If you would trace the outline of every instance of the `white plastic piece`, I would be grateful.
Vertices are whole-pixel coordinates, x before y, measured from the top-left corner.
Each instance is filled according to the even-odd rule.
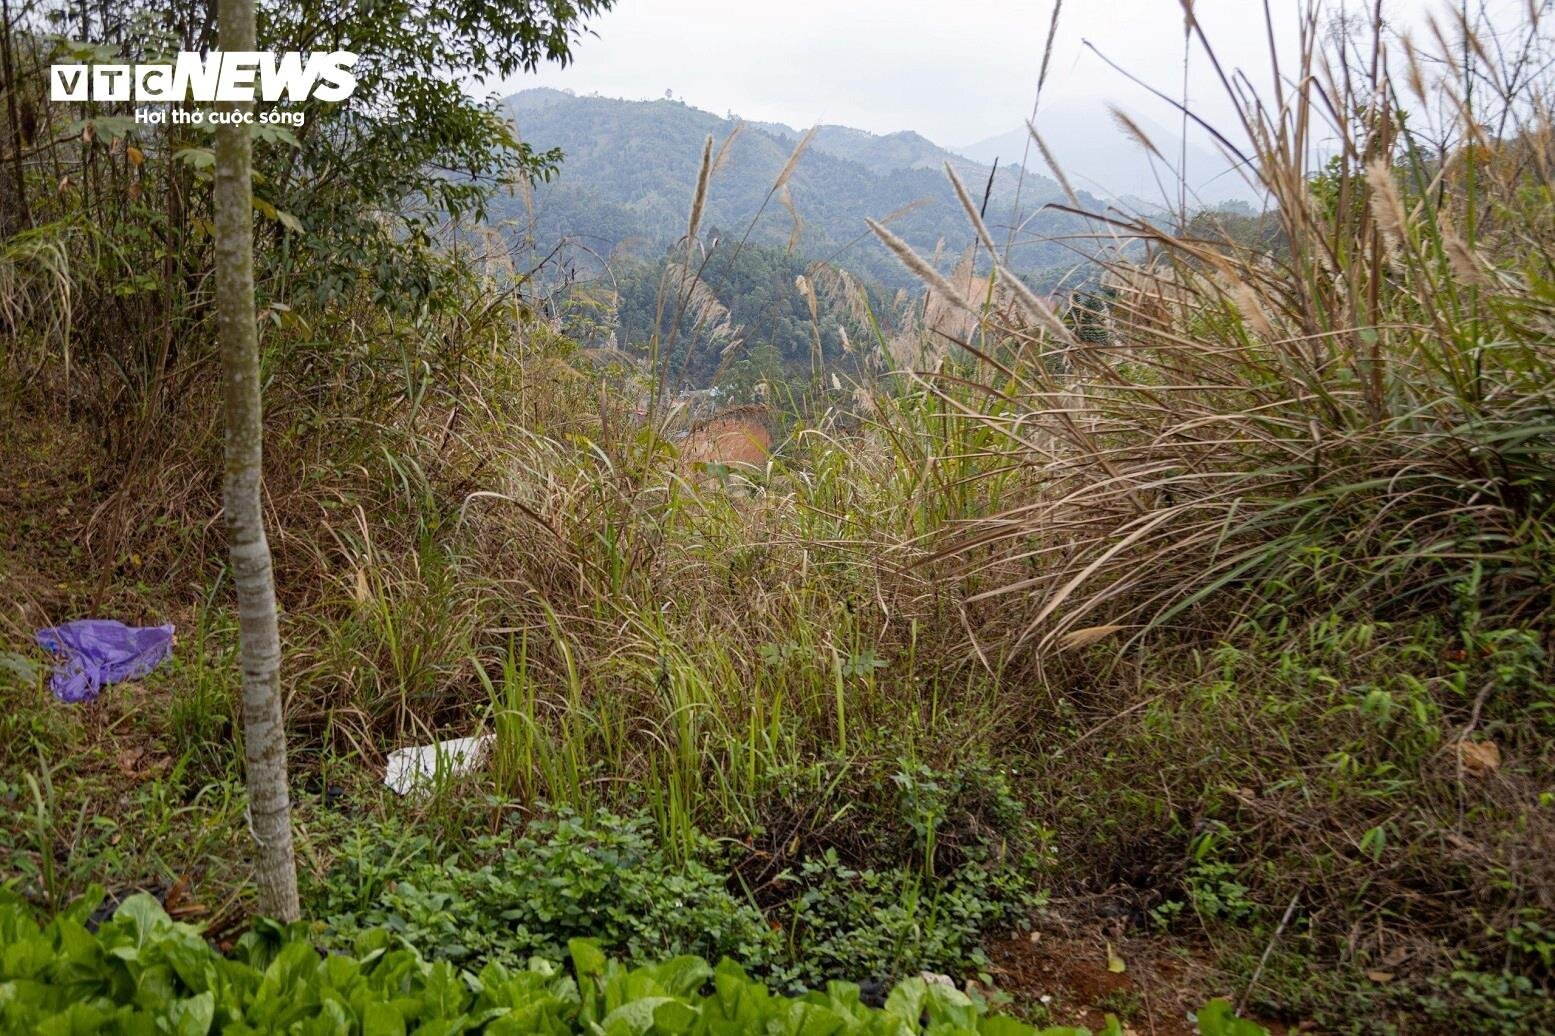
[[[483,762],[494,737],[489,734],[476,737],[465,737],[446,740],[430,745],[403,748],[388,753],[384,784],[400,795],[405,795],[420,786],[431,787],[439,780],[464,775],[478,768]]]

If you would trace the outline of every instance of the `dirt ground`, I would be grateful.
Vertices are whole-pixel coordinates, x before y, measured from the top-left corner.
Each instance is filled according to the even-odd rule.
[[[1127,934],[1121,919],[1097,916],[1091,903],[1075,908],[1072,920],[1068,911],[1043,913],[1029,934],[999,940],[989,944],[990,974],[998,988],[1012,997],[1015,1006],[1038,1022],[1046,1010],[1046,1024],[1077,1025],[1100,1031],[1109,1013],[1117,1016],[1126,1033],[1153,1036],[1193,1036],[1197,1031],[1190,1013],[1218,996],[1236,1003],[1240,990],[1226,988],[1204,961],[1206,955],[1177,939],[1170,940]],[[1291,1031],[1280,1024],[1257,1018],[1275,1036]]]

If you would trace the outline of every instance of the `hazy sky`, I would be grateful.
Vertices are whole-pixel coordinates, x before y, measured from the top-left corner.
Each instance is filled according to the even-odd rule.
[[[501,92],[539,84],[638,100],[663,96],[666,89],[698,108],[804,127],[816,122],[840,123],[882,133],[914,128],[942,145],[962,145],[1020,126],[1030,110],[1053,0],[784,0],[620,0],[576,51],[576,64],[505,83]],[[1075,98],[1102,98],[1161,123],[1174,124],[1171,111],[1125,80],[1082,44],[1087,39],[1118,64],[1174,96],[1181,91],[1182,15],[1178,0],[1069,0],[1063,12],[1042,106],[1060,105]],[[1197,0],[1198,17],[1227,65],[1243,68],[1268,84],[1268,51],[1260,0]],[[1213,118],[1227,110],[1207,62],[1197,55],[1190,62],[1190,99]],[[1399,22],[1417,22],[1423,12],[1442,9],[1434,0],[1384,0],[1385,9]],[[1286,41],[1294,41],[1296,17],[1305,0],[1268,0]],[[1526,0],[1493,0],[1502,9],[1521,10]]]

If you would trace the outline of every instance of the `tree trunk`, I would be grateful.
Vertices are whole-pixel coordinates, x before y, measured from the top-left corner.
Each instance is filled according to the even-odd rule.
[[[285,739],[279,681],[280,648],[271,558],[263,524],[261,489],[262,432],[259,361],[254,293],[251,182],[252,143],[247,125],[218,125],[215,143],[216,305],[224,377],[225,439],[224,509],[238,603],[243,729],[250,830],[256,844],[255,865],[261,914],[283,921],[294,921],[300,913],[291,827]],[[254,0],[219,0],[219,41],[223,52],[255,50]],[[219,104],[221,109],[252,112],[253,102]]]
[[[18,56],[13,53],[11,12],[8,0],[0,0],[0,93],[5,102],[0,114],[0,241],[27,228],[29,224],[21,152],[26,143],[18,96],[20,89],[20,76],[17,70]]]

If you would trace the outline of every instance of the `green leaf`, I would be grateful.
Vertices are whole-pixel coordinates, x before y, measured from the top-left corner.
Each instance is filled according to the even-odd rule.
[[[1208,1002],[1196,1015],[1195,1019],[1202,1036],[1269,1036],[1268,1031],[1256,1023],[1236,1016],[1230,1003],[1222,998]]]
[[[261,142],[279,142],[284,143],[294,148],[301,148],[300,142],[290,129],[283,125],[275,123],[262,123],[256,122],[250,125],[250,135],[253,140]]]
[[[600,949],[597,939],[575,939],[568,941],[568,947],[576,973],[580,976],[600,976],[605,971],[606,957]]]
[[[888,995],[883,1008],[887,1013],[900,1019],[916,1029],[922,1015],[927,994],[927,984],[922,978],[914,977],[900,982]]]
[[[656,1028],[666,1033],[681,1033],[689,1031],[699,1017],[697,1010],[681,1000],[671,999],[660,1004],[653,1012],[653,1021]]]
[[[216,1000],[213,992],[207,991],[197,996],[176,1001],[169,1006],[168,1017],[171,1032],[179,1036],[206,1036],[210,1031],[215,1018],[216,1008]]]
[[[363,1036],[405,1036],[406,1032],[405,1020],[401,1013],[394,1005],[387,1003],[368,1003],[363,1013],[362,1026]]]
[[[601,1025],[607,1032],[620,1032],[629,1033],[633,1036],[645,1036],[652,1028],[655,1022],[655,1012],[660,1006],[676,1004],[675,999],[664,996],[655,996],[632,1000],[623,1004],[612,1011],[602,1020]]]
[[[172,922],[156,899],[145,893],[137,893],[124,900],[114,912],[114,922],[127,922],[137,947],[144,946],[155,933],[171,926]]]
[[[175,161],[181,162],[197,170],[212,169],[215,163],[214,152],[212,148],[183,148],[174,152],[173,157]]]

